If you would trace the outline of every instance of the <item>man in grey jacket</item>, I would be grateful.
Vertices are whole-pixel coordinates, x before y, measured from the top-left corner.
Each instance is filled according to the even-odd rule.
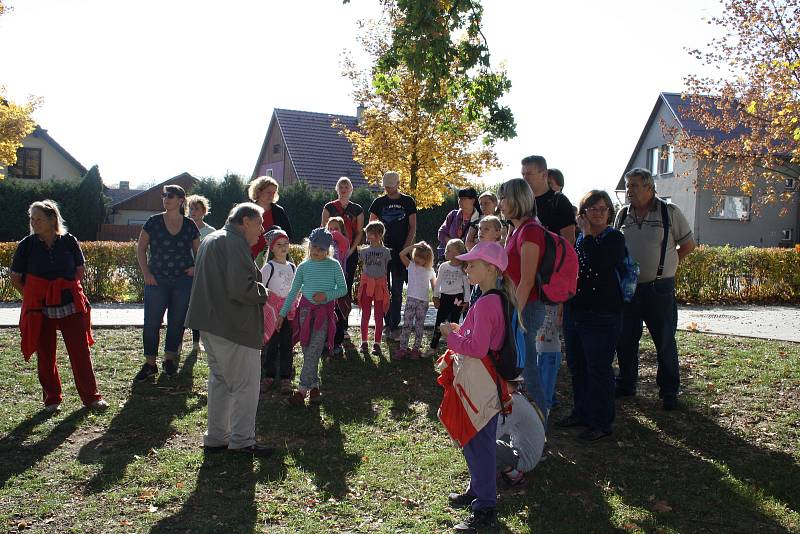
[[[255,421],[259,395],[260,351],[263,344],[263,305],[266,301],[267,293],[258,269],[251,257],[250,249],[262,234],[262,208],[252,203],[242,203],[232,208],[224,228],[208,235],[203,241],[197,255],[194,279],[186,321],[186,327],[199,330],[207,353],[209,369],[208,392],[208,427],[203,439],[206,451],[226,450],[264,456],[271,454],[273,449],[255,442]]]

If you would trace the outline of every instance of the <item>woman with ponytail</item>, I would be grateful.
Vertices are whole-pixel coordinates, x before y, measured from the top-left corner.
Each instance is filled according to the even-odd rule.
[[[165,211],[150,217],[143,226],[137,243],[137,259],[144,278],[144,310],[143,349],[145,362],[135,378],[136,381],[144,381],[158,373],[157,361],[160,329],[164,314],[168,310],[168,320],[164,352],[163,370],[169,377],[177,373],[177,364],[180,353],[194,272],[194,260],[200,244],[200,233],[196,224],[186,216],[186,194],[182,187],[171,184],[163,187],[162,200]]]

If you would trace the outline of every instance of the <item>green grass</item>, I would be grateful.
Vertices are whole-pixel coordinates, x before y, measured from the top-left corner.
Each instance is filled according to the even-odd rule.
[[[43,416],[34,361],[25,363],[19,353],[16,329],[0,331],[0,531],[107,533],[117,532],[444,532],[464,513],[447,508],[447,492],[463,488],[469,478],[460,450],[453,448],[435,415],[441,395],[431,360],[397,363],[349,352],[345,359],[324,362],[321,371],[325,401],[320,408],[290,409],[283,406],[277,393],[267,395],[260,404],[257,426],[259,438],[277,445],[277,455],[264,461],[200,451],[205,424],[207,367],[203,358],[184,360],[178,378],[130,387],[140,362],[140,330],[131,329],[97,329],[94,356],[99,385],[112,408],[103,414],[90,414],[80,408],[65,358],[59,357],[66,396],[61,413]],[[662,412],[655,387],[654,350],[647,340],[642,347],[642,381],[639,397],[619,403],[613,438],[588,446],[576,443],[573,430],[551,430],[549,459],[536,467],[525,490],[501,493],[498,504],[502,528],[512,532],[800,532],[800,347],[794,344],[687,333],[679,334],[684,391],[681,412]],[[556,419],[568,413],[570,401],[569,370],[561,368]]]

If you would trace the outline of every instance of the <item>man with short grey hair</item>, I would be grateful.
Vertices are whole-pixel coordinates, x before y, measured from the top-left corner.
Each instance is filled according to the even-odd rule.
[[[616,392],[618,397],[635,395],[638,377],[639,343],[645,322],[656,347],[658,364],[657,382],[665,410],[676,409],[680,383],[678,355],[675,335],[677,327],[677,308],[674,278],[679,262],[695,248],[692,232],[686,219],[678,207],[657,197],[651,172],[642,168],[635,168],[625,174],[626,189],[629,205],[622,208],[618,214],[614,226],[622,231],[631,257],[640,264],[640,273],[637,287],[631,302],[625,303],[623,313],[623,328],[617,348],[619,371],[616,382]]]
[[[225,450],[261,456],[270,455],[273,449],[255,442],[255,422],[259,396],[260,352],[263,342],[263,306],[267,298],[266,287],[262,284],[260,272],[251,256],[250,247],[257,243],[263,232],[262,221],[263,207],[248,202],[239,204],[232,209],[224,227],[208,235],[202,242],[197,254],[194,279],[186,321],[187,327],[199,330],[207,353],[209,369],[208,390],[208,427],[204,437],[205,451]]]

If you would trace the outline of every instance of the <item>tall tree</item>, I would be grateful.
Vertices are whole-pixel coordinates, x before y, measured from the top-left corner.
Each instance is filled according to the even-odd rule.
[[[790,201],[794,195],[784,187],[785,178],[798,178],[800,163],[800,0],[721,0],[722,15],[711,19],[709,23],[720,28],[722,36],[712,40],[705,50],[689,50],[705,65],[718,69],[721,73],[717,77],[693,75],[686,77],[687,91],[683,112],[700,124],[702,132],[673,131],[677,152],[696,156],[702,163],[698,170],[699,186],[721,194],[738,189],[752,197],[754,210],[765,204]]]
[[[462,121],[476,124],[489,138],[506,140],[516,136],[514,118],[510,109],[499,102],[512,85],[505,72],[492,70],[488,45],[482,30],[483,7],[480,0],[379,0],[394,22],[389,43],[376,59],[374,84],[377,92],[391,91],[396,83],[394,74],[398,68],[406,68],[420,83],[420,107],[433,114],[443,111],[443,120]],[[453,95],[468,96],[457,117],[453,117],[447,108]]]
[[[343,72],[354,84],[353,97],[365,107],[357,128],[351,130],[343,125],[338,125],[353,147],[354,159],[361,165],[368,180],[379,181],[382,173],[388,170],[396,170],[401,174],[401,187],[412,192],[420,209],[441,204],[450,188],[465,186],[468,174],[477,176],[499,165],[493,149],[494,140],[490,136],[479,142],[484,133],[480,122],[463,119],[470,101],[467,95],[449,92],[443,84],[438,90],[443,103],[435,112],[424,106],[427,83],[413,74],[409,68],[401,64],[387,72],[359,69],[351,59],[346,58]],[[389,23],[361,23],[360,40],[369,57],[378,62],[389,45],[389,32],[401,22],[389,15]]]

